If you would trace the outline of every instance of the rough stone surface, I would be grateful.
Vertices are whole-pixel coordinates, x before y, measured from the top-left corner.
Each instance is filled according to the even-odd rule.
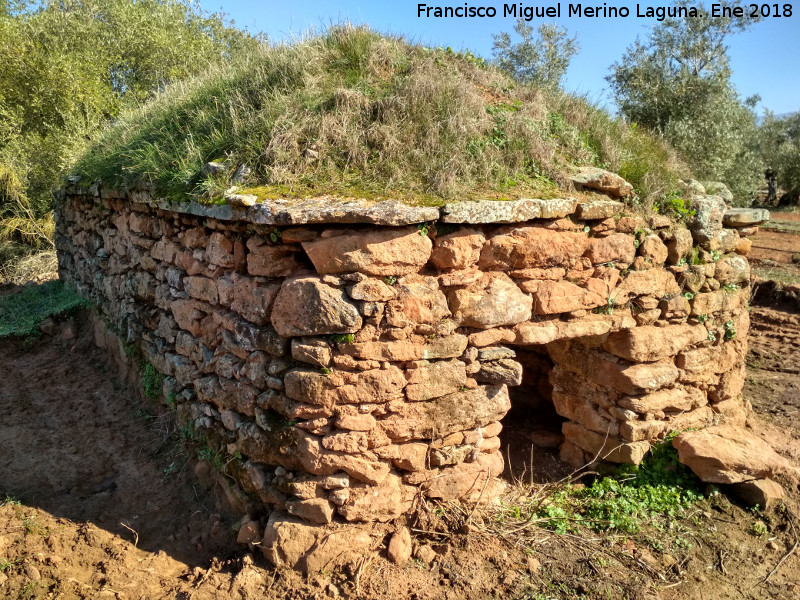
[[[402,441],[432,439],[437,436],[443,436],[460,431],[480,427],[499,420],[510,409],[510,402],[506,385],[492,385],[480,386],[475,389],[447,395],[428,402],[415,402],[404,405],[400,411],[392,414],[379,422],[380,426],[392,440]]]
[[[691,468],[700,479],[709,483],[728,484],[739,483],[756,479],[772,479],[778,474],[793,470],[788,461],[779,455],[764,441],[744,429],[726,424],[712,427],[699,431],[688,431],[680,434],[673,441],[673,445],[678,451],[680,461]]]
[[[508,358],[482,363],[479,370],[474,376],[477,382],[488,383],[505,384],[511,386],[517,386],[522,383],[523,373],[523,368],[521,364]]]
[[[723,215],[723,221],[724,226],[739,227],[755,226],[770,220],[770,210],[757,208],[733,208],[725,211]]]
[[[456,289],[450,292],[449,299],[454,316],[462,326],[474,327],[484,329],[507,325],[512,325],[530,319],[532,312],[532,298],[520,290],[513,280],[503,273],[485,274],[482,280],[477,286],[461,289]]]
[[[666,327],[657,327],[651,326],[639,327],[611,334],[603,346],[608,351],[617,356],[633,362],[653,362],[674,355],[687,346],[707,339],[707,331],[704,326],[678,325],[673,325]]]
[[[623,210],[624,206],[622,202],[607,200],[593,200],[591,201],[583,201],[578,203],[575,215],[577,219],[584,220],[595,220],[604,219],[616,216]]]
[[[776,482],[770,479],[758,479],[731,485],[731,490],[735,496],[745,502],[747,506],[753,507],[757,506],[762,510],[767,510],[772,508],[774,504],[783,498],[785,494],[782,486]]]
[[[307,573],[314,573],[322,570],[353,563],[372,547],[372,539],[365,530],[354,527],[344,527],[330,531],[305,523],[299,519],[283,515],[276,511],[270,516],[261,545],[262,551],[267,559],[276,567],[287,567]]]
[[[576,187],[582,187],[600,191],[609,195],[615,198],[625,198],[633,193],[633,186],[618,175],[596,167],[580,167],[577,173],[571,175],[571,180]]]
[[[745,285],[749,283],[750,277],[750,267],[748,262],[744,257],[737,255],[732,256],[727,256],[717,261],[715,271],[714,277],[722,286],[729,285]]]
[[[464,363],[457,360],[444,360],[433,362],[424,361],[416,364],[416,368],[407,372],[408,384],[405,389],[407,399],[411,401],[424,401],[443,396],[457,391],[465,384],[467,376]]]
[[[301,243],[319,274],[333,274],[357,272],[375,276],[395,276],[418,272],[430,257],[432,248],[431,240],[415,227],[358,231],[352,231]]]
[[[523,199],[508,201],[483,200],[479,201],[464,201],[445,204],[441,210],[441,221],[447,223],[513,223],[527,221],[540,218],[547,219],[564,217],[575,212],[577,200],[570,198],[545,200],[537,199]]]
[[[357,307],[348,299],[343,290],[326,284],[318,276],[305,276],[286,280],[278,293],[274,303],[272,323],[279,335],[286,337],[332,334],[343,334],[357,332],[362,327],[362,320]]]
[[[723,200],[717,196],[695,196],[690,199],[691,208],[695,211],[695,215],[688,218],[687,222],[696,242],[707,242],[711,240],[721,231],[723,223],[723,216],[728,207]]]
[[[595,308],[607,304],[607,298],[591,291],[587,290],[567,281],[536,281],[525,287],[532,293],[535,314],[547,315]]]
[[[667,246],[663,243],[659,237],[651,234],[645,237],[639,248],[639,255],[655,264],[660,265],[664,263],[667,259],[669,254]]]
[[[616,262],[628,264],[633,261],[636,253],[636,248],[632,237],[624,234],[614,234],[601,238],[591,238],[589,242],[589,247],[586,255],[591,261],[595,265],[606,263]]]
[[[436,238],[431,256],[431,262],[440,269],[463,269],[473,266],[477,262],[486,239],[482,232],[474,229],[467,228]]]
[[[668,262],[673,265],[678,264],[681,260],[689,256],[693,246],[693,240],[690,230],[680,228],[674,230],[669,236],[666,241],[668,252]]]
[[[588,452],[592,455],[592,460],[604,460],[617,463],[638,464],[643,460],[650,448],[650,444],[644,441],[634,442],[626,442],[617,438],[594,432],[576,423],[567,421],[562,426],[562,432],[566,440]]]
[[[479,265],[484,270],[502,270],[559,267],[572,267],[583,254],[590,242],[585,233],[560,232],[534,227],[521,226],[502,229],[494,236],[489,239],[481,254]]]

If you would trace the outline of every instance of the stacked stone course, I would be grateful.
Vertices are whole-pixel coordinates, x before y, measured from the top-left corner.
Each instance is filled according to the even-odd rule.
[[[623,204],[611,201],[539,200],[457,203],[439,210],[385,206],[378,210],[304,213],[285,205],[271,217],[240,210],[187,206],[172,208],[145,193],[71,187],[57,198],[57,241],[61,276],[97,307],[165,378],[164,394],[177,400],[178,417],[221,454],[249,507],[262,506],[271,511],[261,547],[274,563],[313,569],[310,548],[337,544],[310,532],[306,524],[390,522],[409,512],[420,498],[474,502],[495,498],[502,490],[501,421],[512,405],[508,387],[522,384],[525,367],[514,350],[533,347],[551,358],[552,403],[564,420],[561,458],[578,467],[599,459],[638,464],[654,442],[675,429],[702,428],[724,419],[742,423],[746,413],[739,394],[743,384],[749,274],[747,240],[738,232],[758,222],[759,216],[735,214],[735,228],[723,228],[724,203],[716,197],[696,197],[697,216],[687,229],[661,217],[621,216]],[[370,537],[351,529],[347,539],[354,550],[370,545]]]

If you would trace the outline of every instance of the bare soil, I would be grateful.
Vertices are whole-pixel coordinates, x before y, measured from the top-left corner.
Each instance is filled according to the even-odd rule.
[[[800,212],[771,210],[771,219],[759,228],[759,232],[751,238],[753,244],[749,257],[754,273],[765,279],[775,279],[785,284],[789,283],[800,283],[800,264],[793,261],[799,260],[800,254]]]
[[[55,333],[39,340],[1,341],[0,353],[0,598],[126,599],[321,598],[325,597],[442,599],[481,598],[783,598],[800,597],[800,555],[791,552],[800,535],[798,490],[789,490],[785,511],[755,514],[721,496],[701,503],[689,517],[672,521],[665,532],[646,527],[637,535],[585,533],[560,535],[532,526],[517,528],[499,526],[490,512],[442,507],[415,524],[417,542],[430,544],[439,556],[430,565],[417,560],[397,567],[378,555],[345,570],[306,576],[272,569],[262,557],[234,544],[233,522],[215,509],[214,499],[197,484],[191,462],[181,449],[169,415],[158,415],[130,389],[121,385],[79,320],[60,323]],[[750,371],[745,392],[756,412],[750,426],[785,455],[800,461],[800,356],[800,314],[785,307],[755,306],[752,311]],[[521,428],[506,437],[516,476],[555,481],[569,472],[552,451],[534,446]],[[768,525],[766,534],[753,530],[759,520]]]

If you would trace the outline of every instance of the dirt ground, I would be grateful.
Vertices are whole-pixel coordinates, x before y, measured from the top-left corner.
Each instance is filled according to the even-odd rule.
[[[447,599],[486,598],[621,598],[652,599],[800,598],[800,552],[792,552],[800,538],[798,490],[788,490],[787,511],[752,512],[719,495],[700,503],[690,516],[672,521],[666,531],[646,527],[636,535],[559,534],[533,527],[499,527],[491,512],[439,509],[439,523],[415,523],[418,542],[431,544],[439,557],[429,565],[415,559],[400,567],[377,555],[345,570],[304,575],[272,569],[259,553],[251,553],[233,543],[233,523],[216,509],[213,497],[199,485],[168,415],[158,415],[121,384],[81,323],[69,321],[39,341],[0,341],[0,598],[126,599],[377,598]],[[800,305],[773,301],[753,306],[745,395],[755,409],[749,426],[784,455],[800,462]],[[507,436],[514,446],[512,457],[533,457],[537,479],[556,479],[568,472],[552,451],[532,447],[522,434]]]

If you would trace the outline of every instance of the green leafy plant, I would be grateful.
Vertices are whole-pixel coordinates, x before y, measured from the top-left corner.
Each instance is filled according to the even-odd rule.
[[[660,197],[659,201],[655,206],[660,208],[659,212],[666,214],[670,213],[681,221],[685,221],[687,217],[694,216],[697,212],[688,206],[686,200],[681,196],[680,192],[673,190],[673,191]]]
[[[384,276],[384,281],[387,285],[392,286],[396,283],[398,278],[395,276],[386,276],[385,278]]]
[[[347,334],[333,334],[329,336],[330,340],[335,343],[351,343],[355,340],[355,336],[352,332]]]
[[[711,342],[715,342],[717,338],[716,334],[713,330],[709,330],[707,336],[707,340]]]
[[[4,499],[0,503],[0,507],[9,506],[18,506],[22,503],[18,499],[6,494]]]
[[[724,339],[727,341],[733,340],[736,337],[737,331],[733,320],[728,320],[724,325],[725,334],[724,335]]]
[[[616,302],[615,298],[609,297],[607,298],[607,302],[605,306],[596,307],[593,311],[596,314],[602,314],[609,315],[613,314]]]
[[[418,231],[421,236],[426,237],[429,235],[429,228],[430,224],[428,223],[422,223],[417,225],[417,227]]]
[[[327,375],[332,373],[333,372],[332,369],[323,366],[319,369],[321,373]]]
[[[528,506],[517,504],[503,507],[500,519],[537,519],[543,527],[562,533],[567,533],[582,525],[600,531],[638,532],[643,523],[659,524],[660,520],[684,516],[687,510],[702,498],[702,485],[699,479],[686,467],[679,462],[677,452],[670,443],[679,432],[671,432],[662,443],[654,445],[649,456],[639,465],[626,465],[619,468],[615,475],[596,479],[584,487],[565,486],[544,500]]]
[[[763,520],[758,520],[753,523],[751,530],[752,534],[758,536],[762,536],[767,534],[769,530],[767,525]]]
[[[214,449],[206,442],[204,446],[199,449],[197,454],[198,460],[208,462],[217,472],[223,472],[226,464],[223,453]]]
[[[737,291],[739,288],[735,283],[731,283],[723,286],[722,287],[723,290],[730,293]]]
[[[269,234],[269,238],[271,242],[276,243],[282,240],[282,233],[278,228],[274,228]]]
[[[13,560],[4,559],[0,559],[0,572],[4,572],[10,568],[22,562],[22,558],[18,558]]]
[[[710,253],[713,261],[716,262],[720,260],[722,256],[721,255],[717,250],[711,250]]]
[[[707,321],[708,317],[709,316],[705,314],[701,314],[696,316],[697,320],[701,323],[705,323]]]
[[[155,399],[160,396],[165,376],[156,370],[154,366],[149,363],[145,363],[141,371],[141,379],[142,389],[146,397],[150,399]]]

